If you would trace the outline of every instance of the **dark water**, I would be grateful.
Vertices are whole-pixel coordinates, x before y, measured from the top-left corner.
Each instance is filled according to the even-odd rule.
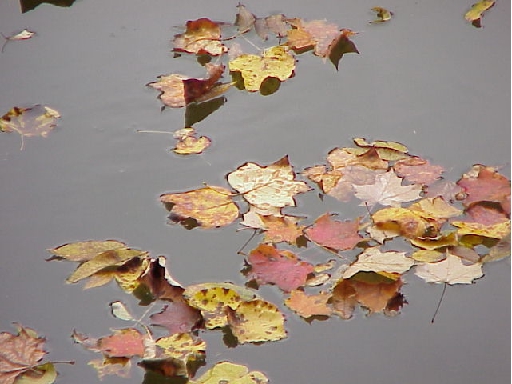
[[[244,261],[236,253],[249,235],[235,233],[235,226],[213,231],[190,231],[166,225],[166,213],[157,199],[161,193],[196,188],[202,184],[225,185],[224,175],[248,160],[267,165],[287,154],[297,170],[323,162],[328,151],[337,146],[350,146],[352,137],[401,141],[415,153],[447,168],[447,177],[455,180],[474,163],[503,166],[502,173],[510,173],[510,2],[500,1],[484,18],[482,30],[467,24],[462,17],[472,1],[390,1],[382,4],[395,12],[395,18],[387,25],[368,25],[374,1],[262,1],[246,5],[260,17],[277,12],[310,19],[324,18],[361,33],[353,39],[362,54],[343,57],[339,71],[310,55],[301,55],[296,77],[283,84],[277,93],[266,98],[230,90],[227,104],[195,127],[215,141],[203,156],[182,158],[168,153],[173,141],[164,135],[137,134],[136,129],[173,131],[183,126],[183,111],[167,110],[161,114],[156,92],[143,86],[163,73],[202,74],[190,60],[171,58],[169,40],[183,22],[206,15],[213,20],[234,21],[237,1],[78,0],[70,9],[44,5],[22,15],[15,0],[0,2],[0,32],[7,35],[28,27],[39,34],[32,40],[8,43],[0,57],[0,110],[2,114],[15,105],[46,104],[62,112],[59,127],[46,138],[27,139],[22,152],[18,135],[0,134],[0,327],[8,331],[13,320],[36,329],[48,339],[51,360],[75,359],[76,366],[59,366],[61,383],[98,382],[96,372],[85,364],[93,355],[72,344],[68,336],[75,329],[98,336],[109,333],[109,328],[125,326],[110,317],[107,302],[119,299],[137,305],[113,285],[84,292],[79,285],[66,286],[63,282],[75,266],[70,263],[45,263],[46,249],[71,241],[115,238],[155,255],[167,255],[173,275],[184,285],[206,281],[245,282],[239,271]],[[411,274],[403,291],[410,303],[397,318],[357,315],[355,319],[307,323],[288,312],[289,338],[281,342],[227,349],[218,333],[204,334],[208,347],[207,367],[226,359],[266,373],[273,383],[508,383],[510,379],[510,260],[485,265],[486,276],[472,285],[449,287],[435,324],[429,323],[443,287],[427,285]],[[328,210],[353,218],[350,208],[328,199],[322,205],[316,198],[299,198],[299,208],[313,217]],[[105,383],[141,383],[143,370],[134,369],[132,379],[106,378]],[[266,299],[280,304],[282,296],[273,288],[261,290]]]

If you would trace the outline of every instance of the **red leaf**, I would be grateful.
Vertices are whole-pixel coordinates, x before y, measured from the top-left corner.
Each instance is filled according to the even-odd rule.
[[[164,307],[164,308],[160,313],[154,314],[150,317],[152,321],[152,325],[158,325],[167,328],[170,334],[183,333],[187,333],[192,331],[197,328],[202,319],[200,311],[191,307],[187,304],[183,302],[174,302]]]
[[[129,328],[127,329],[115,330],[113,335],[100,338],[98,342],[99,349],[108,357],[127,357],[138,356],[143,357],[145,352],[144,341],[144,337],[138,330]]]
[[[322,246],[336,250],[346,250],[353,249],[363,238],[358,234],[359,226],[359,220],[346,222],[336,221],[331,218],[331,214],[327,213],[318,218],[313,225],[305,230],[305,234],[309,239]]]

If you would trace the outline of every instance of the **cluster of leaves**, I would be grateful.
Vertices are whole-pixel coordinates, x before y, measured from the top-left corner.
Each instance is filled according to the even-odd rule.
[[[18,332],[16,335],[5,332],[0,332],[0,382],[3,384],[26,384],[30,383],[47,384],[52,384],[58,375],[53,362],[42,362],[47,352],[45,351],[44,346],[46,339],[37,335],[36,331],[30,328],[21,326],[21,324],[15,323]],[[67,363],[73,364],[71,361]]]
[[[483,276],[482,267],[484,263],[509,256],[510,242],[510,181],[491,167],[476,165],[456,183],[441,179],[444,168],[412,154],[401,143],[378,141],[370,143],[363,139],[355,139],[356,148],[334,148],[327,156],[327,164],[308,167],[300,174],[317,185],[321,193],[346,203],[356,197],[368,210],[367,216],[345,221],[341,220],[335,214],[327,212],[305,226],[298,217],[284,212],[284,207],[295,207],[295,195],[313,190],[305,181],[298,179],[286,156],[267,167],[247,162],[225,176],[232,190],[218,186],[208,186],[180,193],[166,193],[160,198],[170,212],[170,222],[178,222],[188,229],[197,227],[208,229],[228,225],[241,218],[240,224],[261,233],[264,239],[246,258],[246,267],[243,271],[255,285],[272,284],[280,288],[286,295],[285,304],[305,319],[335,315],[349,319],[358,305],[373,313],[396,314],[405,301],[399,289],[403,284],[402,276],[411,269],[426,282],[453,284],[467,284]],[[309,242],[341,257],[314,264],[300,259],[289,247],[307,247]],[[235,202],[241,195],[243,203]],[[349,258],[358,252],[354,260]]]
[[[70,243],[50,250],[54,256],[50,259],[67,260],[81,263],[67,279],[68,284],[87,279],[84,289],[101,286],[113,280],[125,291],[141,300],[141,305],[152,305],[140,319],[136,319],[122,302],[110,303],[114,317],[134,324],[134,326],[115,330],[111,335],[95,338],[74,331],[72,339],[89,350],[103,354],[101,358],[89,362],[98,372],[100,379],[109,373],[125,377],[129,376],[132,359],[138,359],[138,365],[144,368],[147,376],[182,377],[189,379],[194,376],[198,368],[205,364],[206,342],[200,338],[198,332],[202,330],[222,329],[226,343],[231,345],[279,340],[285,337],[284,316],[275,305],[264,300],[249,289],[229,283],[205,283],[183,287],[171,277],[165,266],[166,262],[164,256],[153,259],[145,252],[127,247],[124,243],[113,240]],[[248,383],[267,383],[265,376],[259,372],[248,372],[247,368],[222,361],[198,380],[189,383],[218,382],[209,378],[218,376],[228,381],[243,378]],[[150,324],[143,324],[142,320],[155,304],[160,304],[162,310],[149,315]],[[166,329],[165,334],[160,337],[154,336],[161,329]]]
[[[222,95],[232,86],[251,92],[259,92],[263,95],[274,94],[279,88],[281,83],[294,76],[296,68],[296,56],[310,50],[317,56],[331,61],[337,70],[340,61],[345,53],[359,53],[354,44],[349,38],[356,33],[348,29],[341,29],[335,24],[322,20],[305,21],[299,18],[289,18],[280,13],[263,18],[258,18],[240,3],[235,23],[215,22],[206,17],[186,22],[186,32],[173,36],[173,50],[177,56],[184,54],[196,55],[199,63],[205,67],[207,74],[205,78],[193,78],[180,74],[161,75],[158,80],[147,85],[161,92],[159,97],[164,106],[175,108],[186,107],[185,120],[185,129],[191,129],[192,125],[200,121],[224,104],[225,99]],[[196,138],[193,132],[185,135],[183,140],[181,131],[177,135],[178,143],[175,152],[181,154],[192,154],[201,153],[211,141],[205,137]],[[244,37],[252,31],[269,46],[265,49],[258,48],[252,42],[248,42],[259,51],[255,54],[245,52],[237,39]],[[227,67],[231,76],[231,81],[223,83],[219,82]],[[210,62],[215,58],[215,63]]]

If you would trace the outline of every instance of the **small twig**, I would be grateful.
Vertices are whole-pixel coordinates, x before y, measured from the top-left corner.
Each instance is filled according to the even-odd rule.
[[[445,293],[447,285],[447,283],[444,283],[444,287],[439,301],[437,307],[433,316],[431,320],[431,323],[434,323],[435,319],[436,316],[440,308],[440,306],[443,300]]]

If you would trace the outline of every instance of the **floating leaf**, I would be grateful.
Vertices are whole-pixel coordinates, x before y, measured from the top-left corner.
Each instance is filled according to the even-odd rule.
[[[198,380],[190,381],[189,384],[218,384],[222,383],[241,384],[264,384],[268,383],[268,380],[264,374],[258,371],[253,371],[249,372],[249,369],[245,366],[234,364],[230,362],[220,362],[201,376]]]
[[[44,3],[56,5],[56,6],[67,7],[71,6],[75,1],[76,0],[20,0],[20,2],[22,13],[25,13],[35,8],[39,5]]]
[[[178,334],[190,332],[198,328],[202,319],[201,312],[184,302],[173,302],[164,307],[163,310],[159,313],[151,315],[152,325],[156,325],[164,327],[169,331],[169,334]]]
[[[273,215],[269,215],[265,216],[260,216],[262,222],[264,233],[264,243],[271,243],[288,242],[289,244],[296,245],[300,237],[303,236],[303,232],[304,226],[297,226],[298,218],[290,216],[277,217]]]
[[[383,23],[388,21],[392,19],[393,14],[392,12],[384,8],[380,7],[376,6],[378,7],[373,7],[372,9],[376,14],[376,19],[372,21],[370,21],[371,24],[376,23]]]
[[[131,362],[130,358],[124,357],[104,357],[103,359],[99,359],[91,360],[88,364],[97,370],[98,377],[101,381],[106,375],[114,375],[118,376],[122,378],[130,378]]]
[[[291,291],[305,285],[308,275],[314,271],[313,266],[309,263],[299,260],[292,252],[284,250],[279,250],[272,246],[264,244],[260,244],[257,248],[251,251],[247,261],[251,268],[249,272],[249,278],[253,278],[259,284],[274,284],[284,291]]]
[[[186,219],[191,219],[195,221],[196,225],[206,229],[225,226],[230,224],[239,217],[239,211],[237,206],[232,200],[232,193],[225,188],[213,186],[207,186],[202,188],[182,193],[168,194],[161,195],[160,199],[171,212],[171,220],[187,225]]]
[[[359,220],[342,222],[340,221],[333,220],[331,214],[327,213],[314,220],[316,221],[312,226],[307,228],[305,231],[306,236],[311,240],[320,245],[337,251],[353,249],[353,248],[364,239],[359,235]]]
[[[38,376],[43,376],[45,381],[41,381],[40,384],[50,384],[55,380],[56,374],[52,363],[41,364],[41,361],[46,354],[44,347],[46,339],[42,337],[38,337],[36,332],[32,328],[24,327],[18,323],[14,323],[19,333],[15,335],[5,332],[0,333],[0,382],[3,384],[11,384],[17,382],[22,382],[26,383],[31,382],[33,377],[36,381]]]
[[[264,81],[268,78],[275,78],[282,82],[292,76],[295,65],[295,58],[287,50],[285,46],[274,46],[264,51],[262,56],[250,54],[243,54],[230,61],[228,65],[231,72],[239,72],[243,80],[243,85],[245,89],[252,92],[259,91]]]
[[[174,46],[173,50],[177,52],[183,52],[199,54],[206,54],[216,56],[221,55],[227,51],[227,49],[220,40],[221,36],[220,27],[218,23],[214,22],[207,18],[200,18],[200,19],[186,22],[186,31],[182,34],[175,35],[173,42]]]
[[[284,301],[286,305],[302,317],[306,319],[316,316],[329,316],[332,312],[332,310],[327,303],[330,298],[330,295],[324,292],[313,295],[306,295],[303,291],[297,290],[291,292],[291,296]]]
[[[416,275],[428,282],[439,283],[447,283],[451,285],[456,284],[471,284],[474,280],[483,276],[482,267],[482,263],[479,262],[471,265],[464,265],[459,257],[448,253],[443,261],[432,263],[426,263],[418,265],[415,270]]]
[[[126,305],[120,301],[115,301],[110,303],[110,307],[112,312],[112,315],[116,318],[127,321],[135,321],[134,317],[132,316],[126,307]]]
[[[414,184],[419,184],[428,185],[439,179],[444,171],[443,167],[430,164],[428,160],[422,159],[418,157],[411,157],[397,161],[394,165],[394,169],[397,175]]]
[[[125,357],[144,356],[145,349],[144,342],[144,337],[138,330],[131,328],[115,330],[113,334],[109,336],[103,337],[98,340],[98,348],[102,353],[108,357]]]
[[[396,176],[396,175],[392,170],[384,174],[380,174],[376,175],[376,180],[374,184],[370,185],[354,186],[356,198],[357,197],[364,202],[360,204],[372,206],[378,204],[389,206],[398,206],[402,203],[412,201],[420,198],[420,193],[422,189],[421,185],[402,185],[402,179]]]
[[[230,308],[226,308],[228,321],[230,327],[233,334],[237,339],[239,343],[254,343],[268,341],[276,341],[287,337],[284,327],[284,316],[274,304],[261,300],[257,299],[249,302],[243,302],[234,310]]]
[[[147,288],[152,297],[151,301],[156,299],[172,301],[174,302],[185,301],[184,297],[182,296],[184,289],[177,281],[173,279],[166,267],[166,259],[164,256],[160,256],[156,259],[151,261],[151,262],[144,274],[139,277],[138,281]]]
[[[196,132],[194,128],[184,128],[174,132],[173,137],[178,140],[176,147],[173,151],[178,154],[184,155],[195,154],[200,154],[211,144],[211,140],[207,136],[202,136],[198,138],[195,135]]]
[[[410,269],[414,265],[414,261],[405,256],[405,252],[399,252],[393,251],[381,252],[377,246],[372,248],[369,248],[359,255],[357,259],[343,274],[344,279],[350,278],[360,271],[375,272],[381,272],[402,274]]]
[[[21,149],[23,149],[23,137],[41,136],[46,138],[49,133],[56,125],[56,119],[60,118],[60,114],[54,109],[44,106],[38,104],[28,108],[18,107],[14,107],[0,118],[0,132],[16,132],[20,134],[22,138],[22,144]]]
[[[465,14],[465,19],[470,22],[471,22],[474,27],[481,28],[481,20],[484,12],[485,12],[489,9],[494,6],[495,2],[494,0],[482,0],[472,5],[471,9]]]
[[[72,261],[76,261],[80,262],[90,260],[100,253],[111,250],[124,249],[128,248],[125,243],[114,240],[107,240],[103,241],[87,241],[70,243],[62,245],[48,251],[59,258],[63,258]]]
[[[5,36],[1,34],[2,37],[4,37],[5,41],[2,46],[0,51],[3,52],[5,47],[7,43],[11,41],[15,41],[26,40],[31,38],[37,34],[26,29],[23,30],[10,36]]]
[[[281,159],[268,166],[261,166],[252,162],[246,163],[227,175],[227,180],[232,187],[243,195],[243,196],[249,203],[262,209],[269,209],[276,207],[295,206],[294,195],[309,191],[309,188],[305,182],[295,180],[295,174],[290,164],[287,155]]]
[[[46,363],[38,366],[34,367],[27,371],[22,374],[16,379],[15,384],[50,384],[54,383],[57,377],[57,372],[53,363]]]

